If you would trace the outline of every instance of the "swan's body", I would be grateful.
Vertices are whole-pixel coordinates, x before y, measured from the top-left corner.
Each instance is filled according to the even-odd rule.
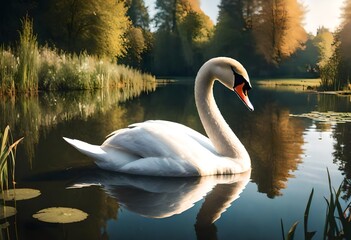
[[[195,100],[201,121],[209,138],[183,125],[173,122],[157,120],[133,124],[126,128],[118,130],[110,134],[106,140],[101,146],[93,145],[77,140],[65,138],[66,141],[83,153],[95,159],[98,166],[104,169],[133,174],[155,176],[197,176],[240,173],[249,170],[251,166],[250,158],[245,148],[224,120],[215,102],[212,90],[214,81],[218,79],[223,85],[236,92],[242,101],[252,110],[254,110],[247,96],[247,92],[251,87],[247,73],[241,64],[233,59],[220,57],[212,59],[207,62],[200,68],[195,81]]]

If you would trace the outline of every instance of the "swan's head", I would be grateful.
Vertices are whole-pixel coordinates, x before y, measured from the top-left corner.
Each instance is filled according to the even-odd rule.
[[[249,110],[253,111],[254,108],[248,97],[248,91],[252,89],[248,74],[245,68],[237,61],[233,59],[224,57],[220,57],[212,59],[216,67],[213,68],[213,76],[217,79],[224,85],[228,88],[236,93],[237,95],[248,108]]]

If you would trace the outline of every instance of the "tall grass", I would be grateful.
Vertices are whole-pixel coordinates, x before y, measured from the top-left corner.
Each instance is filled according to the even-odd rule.
[[[327,204],[325,220],[323,236],[323,239],[351,239],[351,202],[343,210],[339,200],[341,192],[341,184],[337,191],[332,186],[329,170],[327,170],[328,178],[329,190],[330,194],[329,199],[325,198],[326,204]],[[316,231],[309,232],[308,229],[309,210],[310,208],[313,196],[314,190],[312,189],[309,199],[306,206],[304,217],[304,240],[311,240],[315,235]],[[299,222],[295,222],[288,232],[287,237],[288,240],[293,240],[294,236],[298,223]],[[283,223],[281,220],[282,233],[283,239],[286,239],[284,235],[285,233]]]
[[[27,17],[23,18],[22,25],[22,30],[20,33],[20,39],[17,51],[18,64],[15,79],[16,90],[20,92],[34,92],[38,90],[38,80],[39,58],[39,53],[37,41],[36,37],[33,33],[33,25],[31,20]]]
[[[134,91],[139,93],[147,88],[150,83],[155,84],[155,77],[148,74],[144,74],[134,69],[124,66],[118,65],[113,61],[109,59],[104,59],[89,55],[85,53],[77,54],[69,54],[46,46],[42,47],[38,47],[37,40],[33,32],[32,21],[27,17],[22,20],[22,29],[20,33],[20,40],[14,54],[11,49],[0,48],[0,94],[13,94],[16,92],[34,93],[40,90],[48,91],[61,90],[85,90],[107,88],[127,88],[128,91]]]
[[[0,176],[1,194],[4,190],[5,189],[9,189],[10,184],[15,184],[15,176],[14,178],[15,172],[15,161],[16,151],[17,145],[21,142],[22,138],[14,142],[11,135],[9,126],[7,126],[4,131],[4,133],[0,133],[1,144],[0,149]]]
[[[83,90],[107,88],[125,88],[129,91],[134,91],[139,93],[147,89],[148,84],[155,84],[155,78],[148,74],[143,74],[136,70],[123,65],[119,65],[107,59],[100,59],[85,53],[79,54],[72,54],[60,53],[55,49],[51,49],[47,47],[43,47],[40,52],[39,85],[39,90]]]
[[[15,80],[14,78],[16,74],[18,65],[16,59],[16,58],[13,54],[10,49],[5,49],[4,47],[0,47],[0,94],[14,95],[15,91]]]

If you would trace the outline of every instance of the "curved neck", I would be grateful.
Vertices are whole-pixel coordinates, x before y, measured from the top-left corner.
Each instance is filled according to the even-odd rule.
[[[195,83],[195,100],[199,115],[204,128],[209,138],[220,155],[233,158],[244,159],[250,159],[248,154],[244,146],[233,132],[224,119],[219,110],[216,104],[213,94],[213,85],[215,80],[215,76],[211,72],[209,66],[204,65],[199,71],[196,78]]]

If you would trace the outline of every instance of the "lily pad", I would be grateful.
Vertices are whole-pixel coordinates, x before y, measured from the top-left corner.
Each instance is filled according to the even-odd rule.
[[[88,216],[88,214],[78,209],[61,207],[51,207],[53,208],[48,208],[40,210],[40,211],[33,215],[33,218],[35,218],[41,221],[51,223],[68,223],[79,222],[85,220]]]
[[[29,199],[34,198],[40,195],[41,193],[39,190],[26,188],[21,188],[19,189],[11,189],[3,191],[2,195],[1,193],[0,195],[0,199],[2,199],[6,201],[15,200],[25,200]]]
[[[0,208],[0,219],[2,219],[13,216],[14,215],[18,212],[17,211],[14,207],[6,206],[1,205]]]
[[[290,116],[295,117],[303,117],[311,119],[316,121],[325,122],[342,123],[351,122],[351,113],[349,112],[332,112],[334,111],[322,112],[313,111],[309,113],[297,114],[290,114]]]

